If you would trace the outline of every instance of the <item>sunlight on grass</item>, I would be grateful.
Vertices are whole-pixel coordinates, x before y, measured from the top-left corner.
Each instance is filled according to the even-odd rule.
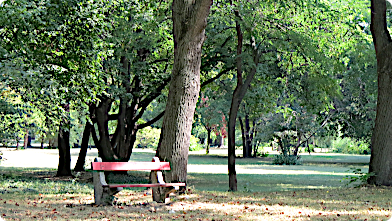
[[[54,171],[25,169],[13,170],[9,169],[1,171],[0,193],[0,217],[6,220],[131,220],[139,219],[146,220],[156,219],[161,220],[286,220],[384,220],[390,219],[392,208],[392,192],[390,187],[371,187],[351,188],[327,187],[336,185],[336,181],[339,176],[325,175],[298,175],[238,174],[239,192],[227,192],[228,174],[207,174],[193,173],[189,174],[189,185],[184,195],[171,195],[172,203],[167,205],[152,202],[151,190],[136,191],[132,189],[126,189],[117,194],[113,206],[94,206],[93,189],[88,172],[75,179],[71,178],[59,180],[52,177]],[[213,187],[222,191],[202,191],[192,188],[193,183],[196,188]],[[304,189],[318,189],[316,190],[302,190]]]
[[[276,165],[237,165],[236,170],[238,174],[270,174],[293,175],[299,175],[304,174],[308,175],[312,174],[317,175],[336,175],[341,176],[352,175],[356,175],[352,172],[349,172],[347,167],[328,167],[306,166],[297,166],[299,165],[292,166],[286,165],[282,166]],[[188,173],[219,174],[227,174],[227,165],[216,165],[194,164],[190,164],[188,167]]]

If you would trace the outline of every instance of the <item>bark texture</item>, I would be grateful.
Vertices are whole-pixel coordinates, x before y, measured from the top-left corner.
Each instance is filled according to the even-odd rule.
[[[377,60],[378,86],[377,114],[372,139],[372,149],[369,169],[369,173],[374,173],[375,175],[370,177],[367,181],[371,184],[380,185],[392,185],[392,111],[392,47],[390,34],[387,28],[386,11],[386,0],[371,0],[371,30],[375,47]]]
[[[157,156],[163,161],[167,161],[171,163],[171,170],[164,173],[166,182],[187,182],[187,171],[188,155],[192,125],[195,109],[199,94],[200,86],[201,49],[205,38],[205,29],[212,0],[196,0],[192,1],[184,0],[173,0],[173,13],[174,59],[171,82],[170,83],[169,93],[163,120],[161,136],[157,152]],[[162,190],[152,194],[160,194],[162,197],[154,197],[154,199],[162,199],[166,191]]]
[[[90,134],[91,133],[92,125],[88,122],[86,122],[85,128],[83,133],[82,142],[80,148],[80,150],[77,162],[75,166],[74,171],[85,171],[85,170],[84,166],[87,153],[88,146]]]
[[[237,57],[236,61],[237,67],[237,85],[234,91],[231,104],[229,115],[228,141],[228,162],[229,184],[229,191],[237,191],[237,183],[235,165],[235,127],[238,111],[242,100],[246,93],[248,88],[256,73],[256,69],[259,62],[259,56],[253,37],[251,40],[251,45],[253,49],[253,53],[254,65],[250,71],[245,81],[243,79],[243,63],[241,57],[242,51],[243,33],[239,22],[237,19],[236,23],[237,41],[238,39],[237,48]],[[239,12],[235,10],[236,17],[240,18]]]
[[[69,121],[69,119],[63,119],[61,122],[59,127],[58,138],[59,159],[58,170],[56,176],[72,176],[71,167],[70,143]],[[69,113],[69,105],[67,104],[68,105],[64,105],[64,110]]]

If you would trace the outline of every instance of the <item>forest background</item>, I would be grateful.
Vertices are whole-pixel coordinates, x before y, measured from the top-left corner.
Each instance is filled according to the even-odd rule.
[[[370,27],[371,18],[368,1],[294,1],[214,1],[210,9],[205,32],[206,37],[202,48],[200,74],[200,92],[193,121],[189,150],[209,149],[211,145],[228,147],[229,161],[237,148],[242,148],[244,157],[268,156],[263,147],[273,147],[281,152],[273,160],[278,164],[300,164],[299,151],[311,152],[320,148],[330,152],[370,154],[372,133],[376,116],[377,94],[377,63]],[[60,148],[60,160],[57,176],[71,175],[69,148],[82,147],[75,170],[83,170],[86,151],[89,146],[96,147],[105,161],[128,161],[132,156],[132,149],[140,147],[157,148],[174,64],[172,5],[166,1],[32,1],[17,0],[0,3],[0,71],[2,80],[0,84],[1,142],[4,146],[13,146],[26,148],[38,142],[40,148]]]

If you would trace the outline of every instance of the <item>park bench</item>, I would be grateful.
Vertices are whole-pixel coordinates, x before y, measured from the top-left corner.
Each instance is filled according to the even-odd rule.
[[[165,183],[164,178],[163,180],[162,170],[170,170],[170,166],[169,162],[160,162],[159,157],[154,157],[151,162],[102,162],[102,158],[97,157],[92,164],[94,191],[95,205],[111,205],[113,200],[113,196],[120,191],[125,187],[144,187],[148,188],[153,187],[170,187],[173,191],[167,191],[165,198],[165,203],[169,202],[169,194],[172,192],[179,189],[180,186],[185,186],[185,183]],[[151,171],[151,183],[147,184],[132,183],[120,184],[109,184],[106,182],[105,175],[104,171]]]

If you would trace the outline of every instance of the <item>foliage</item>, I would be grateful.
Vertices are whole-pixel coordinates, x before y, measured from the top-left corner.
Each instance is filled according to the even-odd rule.
[[[263,149],[258,149],[257,154],[256,152],[256,156],[261,157],[268,157],[270,155],[268,151],[264,151]]]
[[[352,138],[347,137],[343,138],[338,137],[333,140],[332,141],[331,146],[330,148],[332,152],[350,154],[370,154],[371,151],[369,147],[368,143],[365,142],[360,140],[355,140]]]
[[[374,172],[368,173],[362,172],[362,170],[361,169],[353,168],[349,168],[351,169],[346,172],[350,172],[356,174],[355,176],[350,176],[348,175],[344,178],[343,178],[341,182],[346,182],[346,186],[348,186],[351,184],[357,183],[355,184],[358,186],[360,186],[364,184],[367,184],[368,179],[376,175]]]
[[[199,139],[195,137],[192,135],[191,134],[190,142],[189,151],[198,151],[203,149],[203,145],[201,144],[200,143]]]
[[[142,148],[151,148],[155,150],[157,149],[158,144],[161,131],[161,129],[150,127],[146,127],[138,131],[137,138],[135,143],[135,147]]]
[[[302,164],[302,160],[300,156],[296,156],[290,155],[278,154],[280,155],[275,155],[273,160],[273,164],[280,165],[298,165]]]

